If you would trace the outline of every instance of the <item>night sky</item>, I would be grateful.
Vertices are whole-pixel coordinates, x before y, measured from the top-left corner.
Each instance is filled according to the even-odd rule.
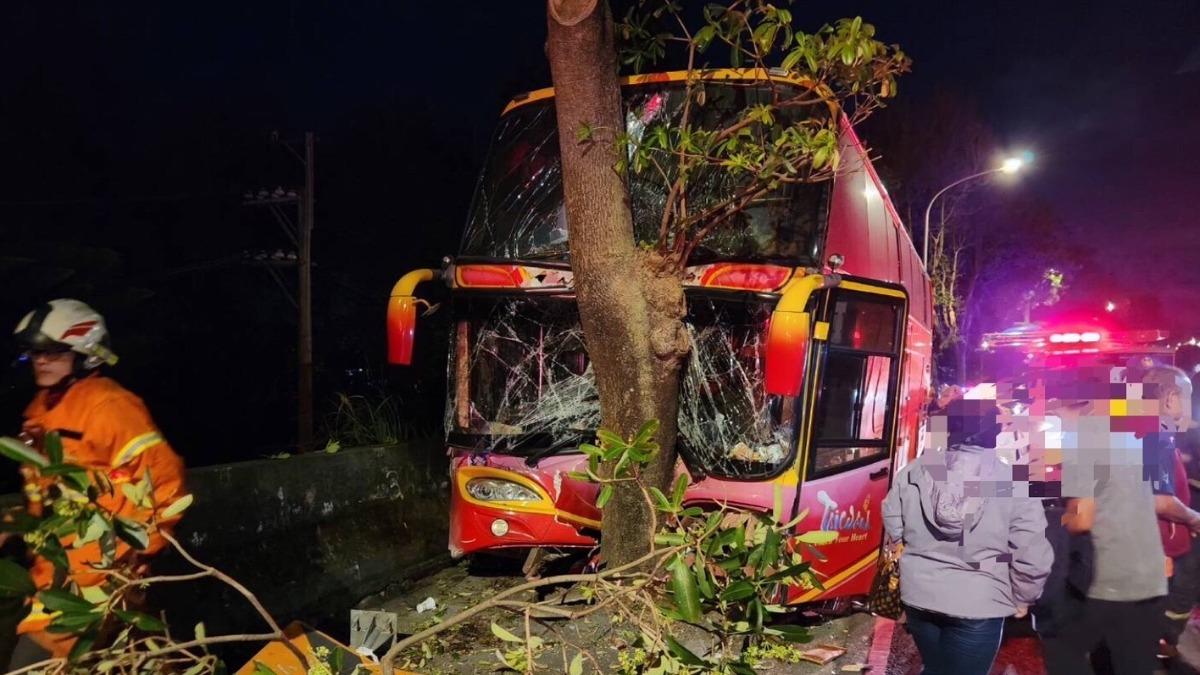
[[[294,322],[289,308],[266,273],[235,262],[240,252],[284,246],[268,216],[239,205],[245,190],[297,184],[301,175],[286,151],[270,144],[271,130],[293,139],[310,129],[318,134],[316,276],[318,383],[324,393],[356,387],[354,377],[384,378],[406,406],[436,416],[442,393],[419,375],[382,373],[384,303],[390,282],[406,269],[433,264],[453,251],[495,116],[511,94],[547,85],[544,5],[534,1],[470,3],[272,1],[186,5],[143,1],[55,3],[9,0],[0,9],[0,212],[0,324],[11,325],[35,302],[69,293],[108,303],[117,348],[127,355],[119,376],[147,398],[160,421],[193,464],[261,454],[287,443]],[[1005,190],[1029,191],[1051,207],[1069,235],[1083,239],[1097,254],[1082,286],[1155,292],[1180,326],[1200,328],[1200,228],[1193,203],[1200,188],[1200,4],[1192,0],[1144,0],[1140,2],[850,2],[796,5],[794,12],[803,28],[857,13],[876,24],[881,40],[899,43],[914,59],[914,72],[901,81],[901,97],[918,101],[941,92],[978,103],[1004,151],[1031,150],[1037,157],[1033,172]],[[5,370],[1,417],[7,429],[19,413],[24,372]]]

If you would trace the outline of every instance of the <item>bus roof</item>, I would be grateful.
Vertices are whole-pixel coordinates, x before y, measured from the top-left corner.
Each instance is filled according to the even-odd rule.
[[[704,81],[774,81],[812,88],[816,84],[810,78],[800,77],[782,69],[742,68],[744,69],[711,69],[694,71],[696,77]],[[623,86],[687,81],[689,71],[669,71],[667,72],[642,74],[623,77],[619,82]],[[516,95],[505,107],[501,115],[507,114],[515,109],[534,102],[554,97],[554,87],[547,87]],[[831,110],[836,111],[836,104],[830,102]]]

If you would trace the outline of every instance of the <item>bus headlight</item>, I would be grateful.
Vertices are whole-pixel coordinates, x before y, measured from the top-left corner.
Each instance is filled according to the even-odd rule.
[[[478,478],[468,481],[466,488],[468,493],[473,497],[481,501],[528,501],[532,502],[541,500],[539,495],[532,490],[516,482],[493,478]]]

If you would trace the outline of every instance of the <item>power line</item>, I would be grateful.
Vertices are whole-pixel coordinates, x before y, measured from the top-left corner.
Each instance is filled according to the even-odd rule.
[[[0,206],[48,206],[94,204],[182,201],[228,197],[236,197],[238,193],[232,191],[221,193],[183,193],[171,195],[150,195],[131,197],[117,197],[62,199],[0,201]]]

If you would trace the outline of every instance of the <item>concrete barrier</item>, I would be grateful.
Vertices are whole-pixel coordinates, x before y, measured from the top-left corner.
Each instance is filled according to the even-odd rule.
[[[440,438],[391,446],[344,449],[334,454],[319,452],[275,460],[250,461],[189,470],[187,487],[196,498],[177,531],[182,543],[200,561],[211,564],[245,584],[281,623],[301,620],[346,638],[350,609],[361,598],[449,563],[446,551],[448,511],[448,465]],[[248,603],[230,588],[209,580],[156,586],[150,604],[165,611],[175,630],[204,620],[209,635],[234,632],[258,632],[263,625]],[[188,566],[174,554],[155,560],[154,573],[178,573]]]

